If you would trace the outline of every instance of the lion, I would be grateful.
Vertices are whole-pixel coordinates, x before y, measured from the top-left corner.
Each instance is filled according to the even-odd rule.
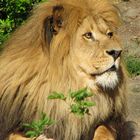
[[[108,0],[98,1],[100,0],[63,0],[59,1],[55,0],[50,1],[41,4],[35,8],[32,15],[20,28],[15,31],[10,39],[5,43],[5,47],[0,56],[0,136],[1,140],[5,140],[11,134],[16,131],[21,132],[20,126],[24,123],[29,123],[33,120],[38,120],[41,112],[45,112],[48,116],[56,121],[61,120],[59,123],[49,128],[46,133],[47,137],[57,140],[108,140],[114,140],[121,139],[125,140],[125,131],[123,127],[126,121],[125,120],[127,114],[126,95],[126,77],[121,55],[123,48],[120,39],[115,30],[120,26],[121,22],[117,8],[112,5]],[[74,91],[81,89],[81,88],[86,87],[93,92],[94,96],[87,99],[90,101],[94,101],[96,105],[90,108],[90,115],[85,115],[82,119],[72,114],[66,115],[70,109],[63,101],[57,100],[48,100],[47,97],[54,91],[61,92],[66,95],[69,90]]]

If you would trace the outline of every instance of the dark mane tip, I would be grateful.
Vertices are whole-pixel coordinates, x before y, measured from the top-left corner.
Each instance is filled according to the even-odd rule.
[[[62,5],[57,5],[53,7],[53,12],[60,11],[64,9]]]

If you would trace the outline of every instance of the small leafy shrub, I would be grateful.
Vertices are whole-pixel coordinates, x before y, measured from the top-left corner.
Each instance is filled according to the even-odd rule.
[[[83,88],[83,89],[73,92],[69,92],[68,96],[65,96],[65,95],[61,93],[53,92],[52,95],[48,96],[48,99],[60,99],[66,101],[68,98],[68,100],[70,99],[71,100],[72,98],[72,103],[69,105],[70,109],[70,113],[73,113],[79,116],[84,116],[86,114],[90,114],[89,111],[89,107],[95,106],[95,103],[90,101],[85,100],[89,97],[93,96],[93,92],[92,94],[87,88]]]
[[[93,96],[93,95],[87,88],[83,88],[83,89],[73,92],[69,92],[68,96],[66,96],[62,93],[54,92],[49,96],[48,95],[48,99],[58,99],[63,101],[67,103],[67,100],[72,100],[72,103],[70,104],[68,104],[70,109],[70,112],[68,113],[72,113],[81,117],[82,117],[86,114],[90,115],[89,108],[95,105],[95,103],[90,101],[85,100],[89,97]],[[59,120],[55,122],[47,117],[46,114],[43,113],[39,121],[34,121],[30,124],[24,124],[23,127],[24,127],[26,131],[25,134],[26,136],[31,138],[41,136],[39,135],[43,134],[44,130],[52,126],[53,125],[57,124],[57,122],[61,120]],[[66,115],[65,117],[67,117]],[[63,117],[62,119],[64,119]]]
[[[50,126],[50,125],[54,124],[54,121],[48,118],[45,113],[42,113],[40,120],[36,121],[34,121],[30,124],[23,124],[23,126],[25,129],[26,133],[25,134],[26,136],[31,138],[36,137],[37,137],[42,134],[46,126]]]
[[[125,58],[125,62],[127,67],[127,69],[131,76],[135,76],[140,75],[140,58],[136,58],[132,56],[129,56]]]

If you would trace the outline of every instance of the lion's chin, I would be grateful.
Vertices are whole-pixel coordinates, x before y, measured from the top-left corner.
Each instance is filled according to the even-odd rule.
[[[109,88],[113,89],[117,86],[119,81],[117,72],[115,71],[106,71],[106,72],[100,75],[96,75],[95,78],[96,76],[96,84],[104,88]]]

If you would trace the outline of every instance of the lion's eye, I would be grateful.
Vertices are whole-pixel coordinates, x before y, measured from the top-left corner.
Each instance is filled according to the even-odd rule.
[[[112,31],[108,31],[107,34],[108,37],[111,38],[113,37],[113,32]]]
[[[82,35],[87,39],[93,39],[94,38],[91,32],[88,32]]]

